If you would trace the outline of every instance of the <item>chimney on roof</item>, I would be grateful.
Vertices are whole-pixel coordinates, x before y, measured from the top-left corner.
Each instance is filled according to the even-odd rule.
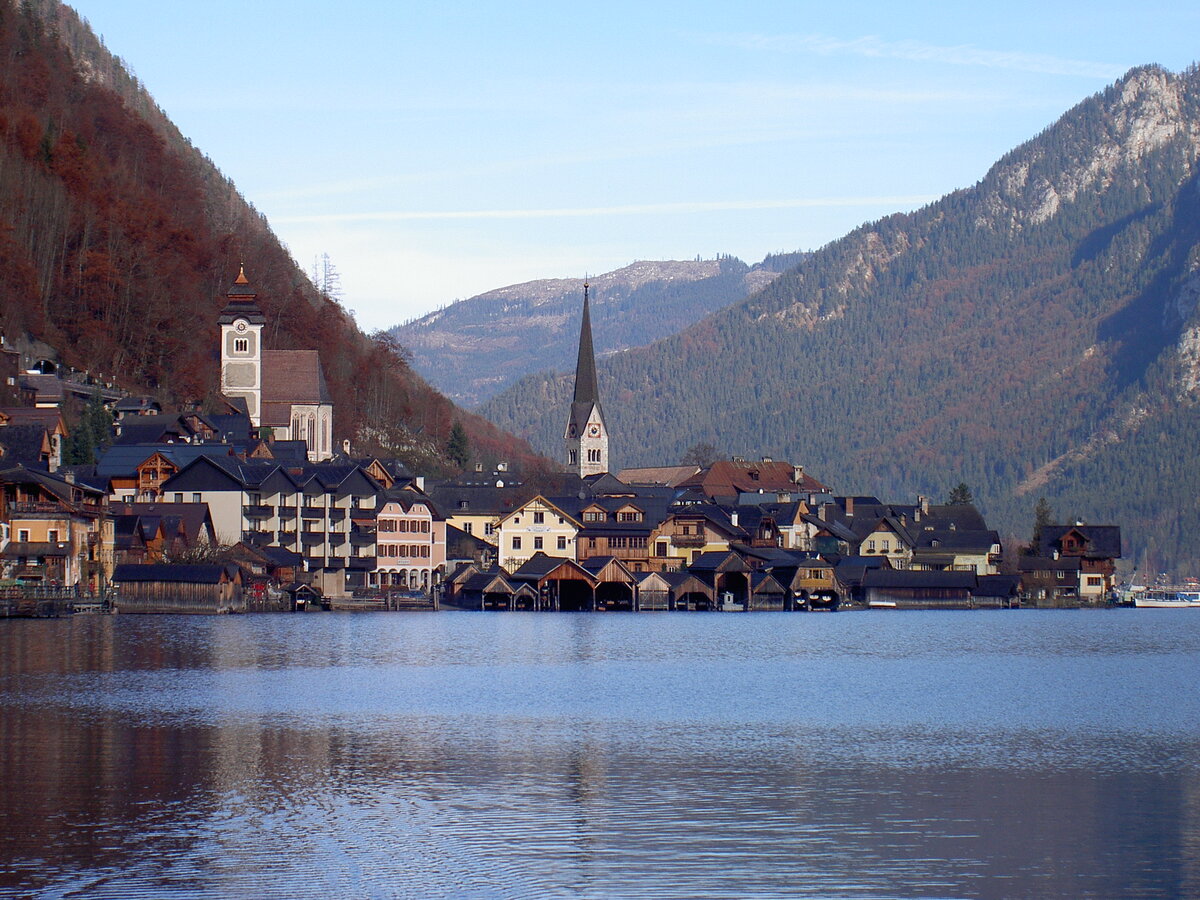
[[[414,478],[414,483],[418,490],[424,491],[425,487],[425,477],[420,475],[419,475]]]
[[[739,521],[739,513],[735,511],[731,513],[730,519],[732,527],[738,527]]]
[[[792,483],[799,485],[803,483],[804,469],[803,465],[793,465],[792,478]]]
[[[342,449],[343,453],[346,457],[350,457],[351,453],[351,444],[349,438],[343,440],[342,445]],[[273,431],[271,437],[273,438]]]
[[[736,463],[745,463],[745,458],[741,456],[733,456],[732,461]]]
[[[75,473],[71,471],[64,472],[64,477],[67,483],[72,484],[76,484],[76,478]]]
[[[827,508],[828,504],[823,503],[818,506],[818,518],[822,521],[827,521]]]
[[[927,514],[929,510],[929,499],[925,496],[918,496],[918,504],[922,513]]]
[[[854,505],[855,507],[854,497],[849,496],[845,498],[845,509],[847,517],[854,517]]]
[[[761,456],[761,463],[773,463],[773,458],[769,456]]]

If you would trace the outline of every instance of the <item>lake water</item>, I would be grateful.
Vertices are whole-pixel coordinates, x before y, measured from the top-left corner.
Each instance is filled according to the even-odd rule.
[[[385,613],[211,617],[86,617],[0,621],[0,895],[56,897],[1200,897],[1200,613],[1172,610],[804,614],[665,614]]]

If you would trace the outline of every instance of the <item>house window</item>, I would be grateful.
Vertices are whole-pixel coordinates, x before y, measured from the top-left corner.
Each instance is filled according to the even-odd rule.
[[[249,352],[249,342],[247,338],[235,338],[235,352],[244,354]]]
[[[638,522],[642,521],[643,516],[641,512],[636,511],[634,512],[622,512],[618,514],[618,521],[625,522]]]
[[[484,524],[484,532],[485,536],[490,536],[494,535],[496,528],[495,523],[489,522]]]
[[[565,550],[567,546],[567,538],[561,535],[557,537],[557,550]]]
[[[473,533],[473,527],[472,523],[468,522],[463,524],[463,532],[469,535]]]
[[[668,543],[665,541],[658,541],[656,544],[656,556],[661,557],[666,557],[668,553]]]
[[[514,536],[512,539],[512,550],[519,550],[522,548],[520,536]]]
[[[24,543],[28,543],[30,540],[30,534],[29,530],[25,529],[19,529],[18,532],[18,542]]]
[[[544,524],[544,512],[536,511],[533,514],[533,520],[534,524]]]
[[[198,503],[202,502],[201,493],[192,493],[192,503]]]
[[[539,536],[534,538],[534,550],[543,550],[543,538]]]
[[[174,494],[174,503],[183,503],[183,493],[178,492]]]
[[[1087,582],[1089,587],[1101,587],[1103,582],[1101,577],[1095,576],[1088,576]]]

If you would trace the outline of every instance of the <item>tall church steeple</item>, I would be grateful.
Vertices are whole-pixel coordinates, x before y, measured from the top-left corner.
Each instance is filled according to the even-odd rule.
[[[564,436],[568,467],[583,477],[607,472],[609,467],[608,433],[600,402],[589,310],[589,284],[584,282],[584,299],[573,400]]]

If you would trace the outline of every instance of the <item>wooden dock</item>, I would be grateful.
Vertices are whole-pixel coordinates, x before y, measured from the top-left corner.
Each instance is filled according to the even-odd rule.
[[[93,594],[68,587],[23,586],[14,588],[8,587],[0,589],[0,618],[52,618],[78,614],[108,614],[112,609],[110,596]]]

